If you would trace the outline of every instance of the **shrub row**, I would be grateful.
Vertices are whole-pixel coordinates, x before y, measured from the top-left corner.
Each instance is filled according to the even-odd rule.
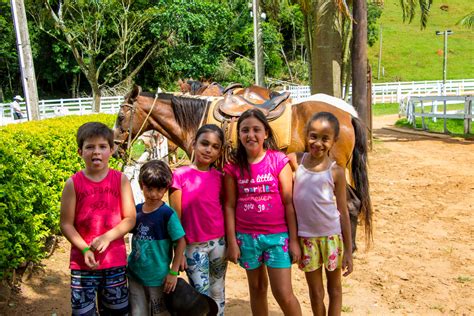
[[[0,129],[0,243],[0,280],[9,275],[11,271],[27,261],[38,262],[45,256],[44,244],[47,237],[59,232],[59,208],[61,192],[65,181],[75,172],[83,168],[82,161],[77,153],[76,134],[78,127],[88,121],[100,121],[112,127],[115,115],[98,114],[83,116],[70,116],[26,123],[9,125]],[[116,166],[118,161],[113,160],[112,164]]]

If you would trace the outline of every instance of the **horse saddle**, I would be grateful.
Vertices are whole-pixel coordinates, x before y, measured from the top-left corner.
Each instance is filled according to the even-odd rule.
[[[250,93],[246,94],[254,97],[245,98],[246,92],[242,94],[226,94],[223,99],[219,101],[214,108],[214,115],[217,120],[221,122],[226,119],[230,119],[234,117],[240,117],[242,113],[249,109],[258,109],[266,116],[269,121],[280,117],[284,111],[286,107],[285,101],[289,98],[290,94],[288,91],[281,94],[277,93],[273,93],[272,98],[266,100],[262,98],[254,96]]]
[[[222,93],[225,94],[233,94],[233,92],[235,89],[242,88],[242,84],[238,83],[232,83],[223,89]]]
[[[284,149],[290,145],[291,138],[292,103],[289,97],[290,93],[286,92],[281,94],[276,92],[268,93],[271,99],[266,99],[262,94],[252,90],[244,91],[232,92],[235,94],[229,94],[224,97],[214,99],[211,103],[206,122],[209,124],[215,124],[221,127],[224,131],[227,144],[234,148],[237,144],[237,136],[236,123],[241,114],[248,109],[257,108],[265,114],[274,133],[279,148]],[[250,101],[243,96],[250,97]]]

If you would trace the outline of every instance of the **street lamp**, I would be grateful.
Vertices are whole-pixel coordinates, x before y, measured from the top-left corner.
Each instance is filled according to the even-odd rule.
[[[446,86],[447,66],[447,43],[448,35],[450,35],[454,33],[450,30],[446,30],[444,31],[436,31],[436,35],[444,35],[444,44],[443,63],[443,95],[446,95]]]

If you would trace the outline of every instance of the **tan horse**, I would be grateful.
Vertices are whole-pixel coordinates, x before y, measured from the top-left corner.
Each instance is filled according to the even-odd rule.
[[[119,112],[114,130],[116,143],[124,146],[130,133],[134,137],[143,124],[143,131],[155,129],[185,151],[190,158],[192,151],[192,143],[196,132],[200,125],[206,123],[206,113],[209,103],[206,99],[181,97],[168,94],[160,94],[156,100],[153,94],[141,91],[140,87],[136,86],[125,97],[125,101]],[[305,151],[305,133],[304,129],[308,121],[314,113],[324,111],[331,112],[338,118],[340,125],[340,135],[330,153],[339,165],[348,168],[352,182],[362,205],[361,210],[364,219],[367,241],[371,239],[371,223],[372,211],[369,193],[367,170],[367,140],[364,126],[356,116],[354,109],[341,100],[329,97],[325,101],[317,98],[296,104],[291,105],[291,135],[288,147],[281,150],[288,152],[294,152]],[[132,125],[130,119],[133,115]],[[349,108],[344,110],[344,105]],[[346,111],[352,111],[353,115]]]

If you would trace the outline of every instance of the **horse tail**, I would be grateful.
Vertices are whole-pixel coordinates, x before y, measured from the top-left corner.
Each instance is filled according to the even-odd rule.
[[[368,171],[367,169],[368,165],[368,149],[366,127],[360,119],[356,117],[352,117],[352,124],[354,128],[355,136],[355,144],[352,159],[351,167],[352,177],[355,188],[361,199],[361,212],[365,227],[366,245],[369,246],[372,240],[372,208],[369,190]]]

